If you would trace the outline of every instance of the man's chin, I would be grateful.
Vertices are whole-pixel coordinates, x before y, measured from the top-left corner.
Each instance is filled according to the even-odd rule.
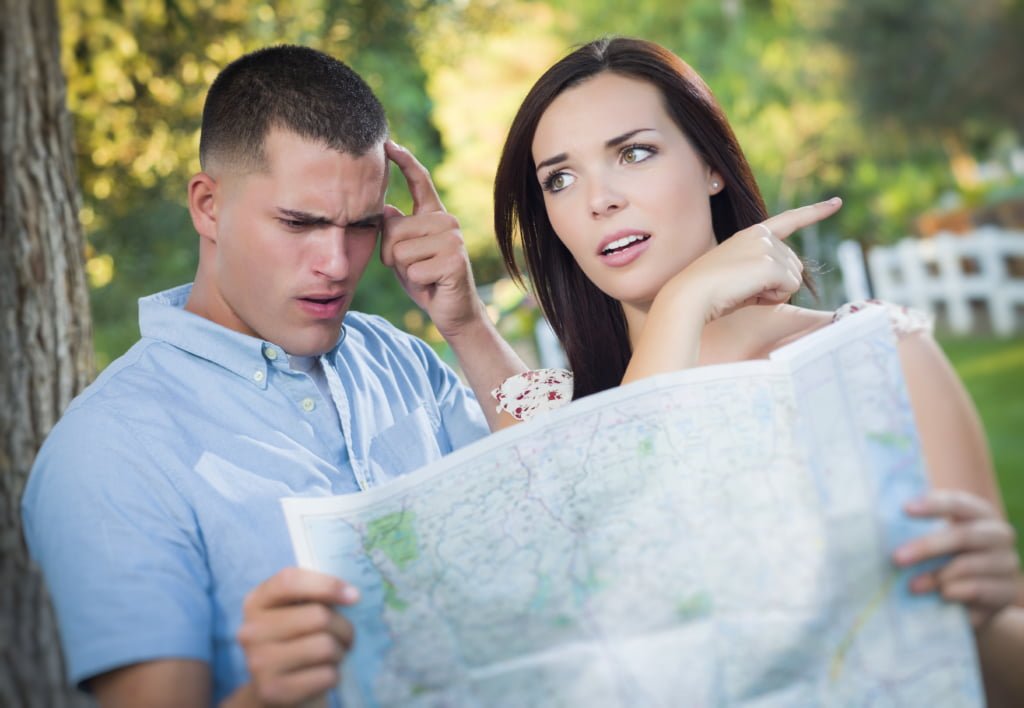
[[[341,327],[340,323],[335,327],[325,331],[318,332],[316,337],[309,337],[293,338],[286,342],[281,342],[280,345],[289,355],[301,357],[318,356],[333,349],[341,335]]]

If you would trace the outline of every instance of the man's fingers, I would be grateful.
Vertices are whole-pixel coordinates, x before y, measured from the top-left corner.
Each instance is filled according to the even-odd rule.
[[[284,569],[259,585],[246,598],[242,609],[247,613],[255,610],[306,602],[317,602],[327,604],[352,604],[360,598],[356,588],[332,576],[310,570],[291,567]]]
[[[315,697],[335,687],[340,677],[340,670],[336,664],[325,664],[276,675],[259,682],[258,692],[259,698],[272,705],[294,705],[311,706],[326,705]]]
[[[425,258],[445,248],[461,249],[462,243],[458,221],[455,217],[445,212],[435,212],[418,215],[413,218],[389,219],[391,212],[385,207],[385,221],[381,243],[381,260],[387,267],[395,267],[401,263],[408,263]],[[395,216],[401,216],[401,212],[395,208]]]
[[[243,623],[236,636],[241,644],[272,641],[288,640],[325,631],[344,641],[352,635],[351,624],[328,605],[315,602],[309,602],[298,605],[279,607],[260,614],[260,620]]]
[[[419,214],[445,210],[427,170],[410,151],[389,140],[385,142],[385,151],[387,155],[400,169],[406,181],[413,200],[413,214]]]
[[[389,204],[385,204],[383,214],[383,218],[386,220],[396,217],[404,216],[404,213],[397,207],[393,205]]]
[[[321,665],[334,665],[341,662],[352,641],[346,643],[325,633],[321,633],[297,638],[292,640],[263,645],[257,650],[250,652],[249,659],[249,668],[254,673],[277,675]]]
[[[384,221],[381,232],[380,251],[381,262],[388,267],[394,267],[393,249],[395,240],[394,218],[398,217],[403,217],[404,213],[396,207],[390,204],[385,204],[383,214]]]
[[[834,214],[842,206],[842,200],[836,196],[832,199],[786,211],[771,217],[762,222],[778,238],[784,240],[796,231],[807,226],[820,221]]]

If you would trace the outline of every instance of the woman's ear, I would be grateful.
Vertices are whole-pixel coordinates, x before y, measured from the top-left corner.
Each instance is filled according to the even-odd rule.
[[[722,191],[725,187],[724,180],[718,172],[714,170],[709,170],[708,181],[708,187],[709,195],[715,195]]]
[[[216,207],[218,183],[208,174],[204,172],[200,172],[192,177],[188,185],[188,204],[193,226],[201,237],[216,243],[217,231],[217,211]]]

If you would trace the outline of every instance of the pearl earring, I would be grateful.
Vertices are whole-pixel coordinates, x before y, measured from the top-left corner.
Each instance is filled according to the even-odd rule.
[[[716,180],[711,183],[712,188],[717,190],[721,184]]]

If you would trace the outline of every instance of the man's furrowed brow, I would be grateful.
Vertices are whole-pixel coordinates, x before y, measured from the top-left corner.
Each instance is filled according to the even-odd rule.
[[[324,216],[296,210],[281,208],[276,209],[282,217],[291,221],[295,221],[314,226],[324,226],[334,224],[331,220]]]
[[[278,207],[277,210],[280,218],[299,223],[310,227],[341,226],[358,228],[363,227],[378,227],[383,223],[384,217],[382,212],[374,213],[351,221],[345,224],[337,224],[326,216],[297,210]]]

